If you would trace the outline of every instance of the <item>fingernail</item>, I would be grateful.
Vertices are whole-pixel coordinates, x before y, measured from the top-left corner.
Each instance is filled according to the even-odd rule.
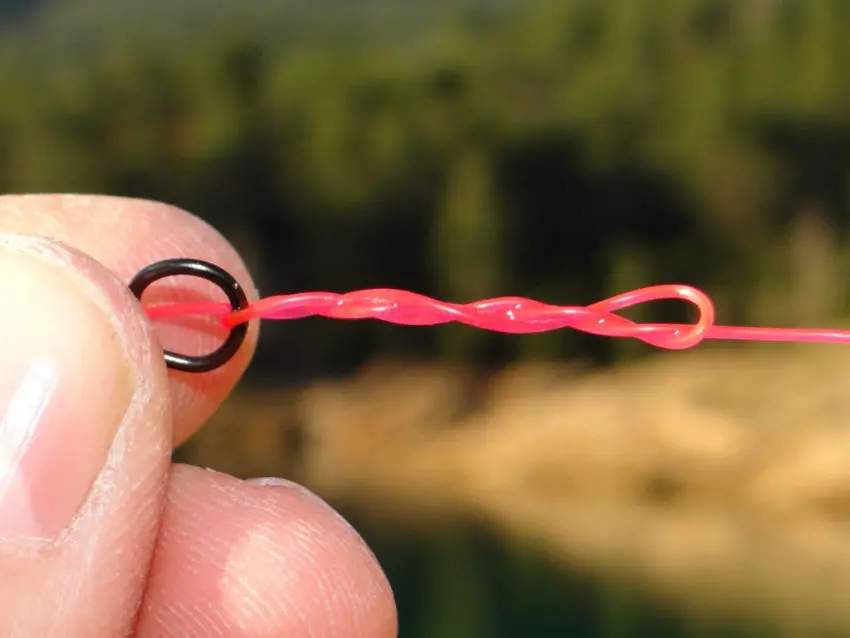
[[[243,480],[246,484],[258,486],[270,486],[279,487],[296,488],[300,487],[292,482],[282,478],[274,477],[257,477]]]
[[[0,391],[0,537],[46,539],[53,538],[71,523],[105,464],[109,448],[131,400],[133,386],[128,357],[96,285],[53,261],[38,256],[51,250],[42,247],[41,251],[0,240]]]
[[[245,484],[261,487],[279,487],[288,489],[297,492],[306,497],[324,503],[321,498],[305,487],[297,483],[283,478],[275,477],[256,477],[243,480]]]
[[[307,499],[318,503],[330,510],[338,516],[335,510],[324,500],[318,495],[302,485],[283,478],[273,477],[258,477],[246,479],[243,482],[249,485],[260,487],[272,487],[285,488]]]
[[[255,478],[245,479],[245,482],[249,485],[258,485],[262,487],[292,487],[293,483],[284,479],[273,476],[259,476]]]

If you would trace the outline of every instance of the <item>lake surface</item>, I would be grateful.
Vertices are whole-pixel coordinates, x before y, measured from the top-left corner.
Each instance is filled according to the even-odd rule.
[[[611,574],[603,575],[560,560],[540,549],[518,543],[492,533],[483,524],[456,523],[410,533],[391,534],[359,521],[357,515],[347,513],[379,558],[393,586],[400,611],[400,638],[544,638],[566,636],[580,638],[822,638],[850,635],[850,627],[847,632],[816,630],[806,622],[795,621],[787,609],[777,609],[775,615],[763,609],[751,616],[687,609],[638,581]]]

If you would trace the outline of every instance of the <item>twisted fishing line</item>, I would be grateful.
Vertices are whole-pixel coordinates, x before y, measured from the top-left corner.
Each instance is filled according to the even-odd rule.
[[[449,303],[408,291],[393,289],[368,289],[344,293],[310,292],[266,297],[234,312],[228,304],[211,302],[166,304],[147,307],[146,312],[151,319],[158,319],[204,315],[218,317],[224,326],[231,328],[255,319],[286,320],[314,317],[348,320],[376,319],[395,324],[414,326],[430,326],[456,322],[480,329],[511,334],[531,334],[567,328],[599,336],[636,339],[659,348],[674,350],[692,348],[707,339],[786,342],[831,343],[850,343],[850,330],[730,326],[715,325],[715,308],[710,298],[703,292],[688,285],[666,284],[636,289],[587,306],[556,306],[520,297],[500,297],[464,304]],[[621,316],[617,312],[645,303],[667,299],[680,300],[695,307],[699,315],[694,324],[638,323]]]

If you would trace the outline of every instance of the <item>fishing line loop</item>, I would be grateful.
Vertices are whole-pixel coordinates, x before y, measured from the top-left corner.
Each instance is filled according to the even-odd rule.
[[[208,372],[225,364],[235,355],[245,339],[248,323],[253,320],[291,320],[309,317],[323,317],[341,320],[375,319],[406,326],[433,326],[456,322],[480,329],[512,334],[529,334],[568,328],[604,337],[636,339],[662,349],[683,350],[695,347],[706,339],[748,341],[850,344],[850,330],[716,325],[715,307],[708,295],[692,286],[677,284],[663,284],[636,289],[587,306],[558,306],[520,297],[500,297],[462,304],[444,302],[418,293],[395,289],[379,288],[339,293],[315,291],[271,296],[249,303],[243,289],[234,277],[216,265],[197,259],[170,259],[147,266],[131,281],[130,288],[139,300],[144,290],[155,281],[173,275],[193,275],[214,283],[226,293],[229,303],[213,302],[172,303],[148,306],[144,309],[151,320],[194,315],[217,317],[231,333],[221,347],[210,354],[193,357],[165,351],[166,362],[169,368],[190,372]],[[699,314],[694,324],[638,323],[616,313],[634,306],[659,300],[677,300],[690,304]]]

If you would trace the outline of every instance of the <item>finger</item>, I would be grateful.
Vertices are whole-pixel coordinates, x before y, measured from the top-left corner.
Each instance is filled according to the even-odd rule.
[[[164,498],[171,440],[167,377],[156,352],[153,332],[127,287],[93,259],[65,247],[30,238],[0,235],[0,297],[4,303],[0,319],[0,568],[0,636],[77,638],[127,636],[140,600]]]
[[[241,282],[251,298],[255,298],[253,283],[240,257],[220,234],[198,218],[173,207],[153,202],[112,197],[59,195],[0,196],[0,227],[6,232],[49,237],[66,243],[93,257],[112,271],[126,284],[142,268],[156,261],[178,257],[198,258],[218,264]],[[170,372],[170,382],[175,420],[173,445],[177,446],[191,436],[215,410],[236,384],[250,361],[256,344],[257,326],[252,324],[244,344],[233,360],[223,367],[210,373],[198,374]],[[193,317],[191,321],[157,322],[157,333],[164,348],[188,354],[201,354],[215,349],[227,334],[213,319],[203,322]],[[225,297],[210,284],[197,278],[175,277],[156,282],[144,296],[145,304],[201,298],[219,300]]]
[[[313,638],[396,638],[397,621],[392,592],[376,560],[353,529],[319,499],[291,484],[265,485],[240,481],[228,476],[186,466],[174,466],[166,508],[139,625],[138,636],[160,638],[194,636],[309,636]]]

